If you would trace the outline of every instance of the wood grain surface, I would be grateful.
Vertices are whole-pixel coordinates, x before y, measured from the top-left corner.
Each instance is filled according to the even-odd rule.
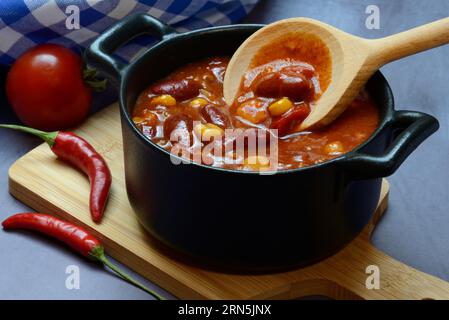
[[[379,207],[372,222],[358,238],[336,255],[310,267],[281,273],[252,275],[227,274],[203,269],[173,258],[150,237],[139,224],[129,205],[125,191],[121,135],[118,108],[115,104],[96,114],[77,130],[77,133],[88,139],[106,158],[113,174],[113,187],[105,218],[101,225],[96,225],[91,221],[88,208],[89,183],[85,176],[62,162],[58,161],[46,145],[40,145],[17,161],[9,170],[10,193],[18,199],[36,210],[55,214],[82,225],[91,231],[103,241],[109,253],[116,259],[180,298],[207,299],[274,299],[283,298],[292,299],[312,295],[321,295],[338,299],[348,298],[353,299],[449,299],[449,284],[435,277],[428,275],[397,261],[380,251],[370,244],[370,234],[387,206],[388,196],[388,183],[384,181]],[[379,266],[381,286],[379,290],[368,290],[364,284],[368,276],[365,269],[371,265]]]

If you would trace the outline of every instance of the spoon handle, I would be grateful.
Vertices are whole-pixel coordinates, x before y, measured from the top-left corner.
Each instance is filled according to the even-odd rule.
[[[371,57],[375,60],[379,67],[391,62],[420,52],[444,45],[449,43],[449,17],[416,28],[380,39],[370,40],[369,41],[372,51]]]

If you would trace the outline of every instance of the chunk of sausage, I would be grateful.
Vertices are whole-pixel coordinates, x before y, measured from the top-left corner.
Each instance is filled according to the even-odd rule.
[[[255,124],[263,123],[268,117],[268,113],[264,106],[262,101],[257,99],[252,99],[242,103],[236,110],[236,114],[240,117]]]
[[[199,83],[193,80],[189,79],[184,79],[182,80],[172,80],[163,82],[154,86],[151,91],[155,94],[160,95],[170,95],[179,100],[186,100],[197,96],[201,87]]]

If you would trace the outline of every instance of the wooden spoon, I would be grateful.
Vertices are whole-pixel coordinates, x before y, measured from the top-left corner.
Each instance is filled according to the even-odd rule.
[[[228,66],[224,80],[224,98],[228,104],[232,104],[238,93],[243,75],[251,66],[253,57],[263,47],[288,34],[312,34],[319,37],[329,50],[332,63],[332,73],[329,85],[326,90],[315,103],[311,113],[300,126],[300,130],[319,127],[329,124],[340,115],[356,96],[374,72],[387,63],[426,50],[449,43],[449,18],[444,19],[394,35],[384,38],[372,40],[361,38],[347,33],[324,23],[309,18],[292,18],[279,21],[262,28],[249,37],[238,49],[234,54]],[[431,69],[425,75],[431,78]]]

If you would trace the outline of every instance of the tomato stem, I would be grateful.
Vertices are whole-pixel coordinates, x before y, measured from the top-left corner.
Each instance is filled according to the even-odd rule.
[[[84,82],[88,85],[96,92],[101,92],[105,90],[106,90],[107,83],[107,79],[102,79],[104,80],[84,80]]]
[[[56,138],[59,133],[59,131],[49,132],[47,132],[23,126],[16,125],[0,124],[0,128],[6,128],[20,131],[24,132],[29,133],[38,137],[45,141],[50,147],[51,148],[54,146]]]
[[[85,83],[91,87],[94,91],[99,92],[106,90],[107,83],[107,79],[105,79],[101,80],[97,78],[98,76],[98,71],[94,69],[89,68],[85,68],[83,71],[83,78]]]

